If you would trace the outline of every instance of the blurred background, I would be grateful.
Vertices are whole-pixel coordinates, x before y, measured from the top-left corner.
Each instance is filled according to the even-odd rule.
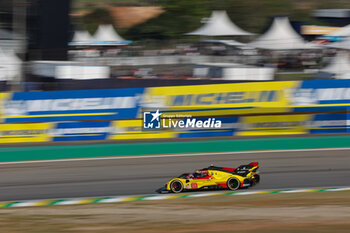
[[[0,3],[0,91],[11,91],[63,90],[132,87],[143,87],[173,85],[228,83],[246,81],[327,79],[343,78],[350,73],[350,62],[348,57],[350,26],[350,2],[345,0],[252,0],[246,1],[232,0],[107,0],[3,0]]]
[[[350,102],[350,2],[342,0],[329,1],[321,0],[251,0],[247,1],[233,0],[152,0],[1,0],[0,8],[0,92],[2,119],[2,128],[3,142],[15,142],[124,139],[167,138],[325,133],[348,133],[348,106]],[[173,133],[164,131],[151,133],[142,131],[142,108],[161,108],[165,111],[187,114],[189,109],[194,117],[223,117],[224,127],[219,130],[198,132],[190,131]],[[45,91],[69,91],[73,92],[45,92]],[[41,122],[55,122],[54,126],[48,123]]]

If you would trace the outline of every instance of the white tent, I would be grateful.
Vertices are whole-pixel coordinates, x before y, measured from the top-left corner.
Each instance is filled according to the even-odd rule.
[[[229,46],[241,47],[245,47],[246,45],[247,44],[243,43],[233,40],[204,40],[201,42],[214,43],[218,43],[223,44]]]
[[[340,42],[336,42],[325,45],[327,47],[333,48],[340,49],[350,50],[350,36],[349,38],[345,40]]]
[[[185,35],[193,35],[214,36],[231,36],[238,35],[236,36],[248,35],[252,35],[252,33],[247,32],[243,30],[233,23],[228,16],[226,12],[227,11],[213,11],[211,16],[208,20],[203,26],[196,30]]]
[[[350,77],[350,61],[349,56],[347,53],[343,52],[339,52],[332,60],[330,64],[321,70],[322,72],[334,74],[336,79],[349,79]]]
[[[93,38],[88,31],[76,31],[74,34],[74,36],[72,40],[72,42],[90,42],[94,40]]]
[[[0,47],[0,81],[13,80],[15,80],[21,73],[21,65],[22,61],[12,52],[4,52]]]
[[[325,35],[325,36],[340,37],[349,37],[350,35],[350,24],[348,25],[343,27],[338,30],[336,30],[336,31]]]
[[[0,29],[0,49],[1,47],[3,51],[8,52],[12,52],[23,53],[24,49],[23,36],[20,35],[3,29]]]
[[[93,37],[94,39],[94,41],[102,41],[111,42],[120,41],[124,41],[124,39],[120,36],[118,34],[114,29],[112,25],[100,25],[97,30]]]
[[[114,29],[112,25],[100,25],[94,35],[95,36],[91,36],[87,31],[76,31],[74,35],[73,40],[68,44],[75,46],[94,46],[115,45],[123,45],[131,43],[131,41],[124,40]]]
[[[276,17],[267,32],[266,32],[261,36],[252,42],[247,45],[257,48],[275,50],[286,50],[307,49],[313,49],[317,48],[317,46],[307,42],[303,40],[303,39],[292,27],[289,21],[288,17]]]

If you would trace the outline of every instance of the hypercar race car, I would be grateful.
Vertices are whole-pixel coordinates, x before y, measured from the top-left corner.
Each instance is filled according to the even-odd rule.
[[[176,178],[171,179],[170,181],[166,183],[164,187],[157,190],[157,192],[163,193],[166,192],[179,193],[183,191],[196,190],[219,189],[223,189],[236,190],[240,188],[253,186],[260,182],[260,177],[257,171],[259,167],[258,162],[252,162],[247,165],[242,165],[236,168],[227,168],[223,167],[211,166],[198,170],[193,173],[185,173]]]

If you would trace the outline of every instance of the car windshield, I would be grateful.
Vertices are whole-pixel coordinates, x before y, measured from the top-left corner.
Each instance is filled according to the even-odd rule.
[[[196,172],[194,173],[193,174],[193,178],[201,178],[207,176],[207,173],[203,172]]]
[[[195,172],[191,174],[189,173],[184,173],[179,176],[178,177],[178,178],[189,179],[196,178],[200,178],[204,177],[208,175],[207,172]]]
[[[182,174],[179,176],[177,177],[179,178],[188,179],[190,175],[189,173],[186,173]]]

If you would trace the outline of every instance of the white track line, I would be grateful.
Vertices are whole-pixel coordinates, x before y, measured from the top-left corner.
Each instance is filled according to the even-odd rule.
[[[345,191],[350,190],[350,187],[346,187],[344,188],[340,188],[332,190],[328,190],[331,191]]]
[[[270,193],[263,190],[252,191],[234,192],[230,192],[226,194],[224,192],[220,192],[192,194],[183,195],[183,194],[164,195],[160,194],[152,196],[131,196],[127,197],[123,196],[108,197],[108,199],[101,199],[99,198],[91,200],[90,198],[73,198],[59,199],[62,201],[58,202],[55,198],[48,201],[50,202],[44,202],[47,200],[14,201],[0,202],[0,208],[25,207],[51,206],[70,205],[90,204],[111,203],[117,203],[133,201],[148,200],[165,200],[185,198],[202,197],[207,196],[211,197],[228,195],[232,195],[234,196],[239,195],[272,194],[295,193],[320,192],[321,190],[311,188],[306,189],[286,190],[270,190]],[[341,187],[343,188],[335,187],[329,188],[322,188],[323,190],[321,191],[339,191],[350,190],[350,187]]]
[[[293,149],[271,150],[244,151],[220,152],[214,152],[196,153],[174,154],[147,155],[127,156],[122,156],[100,157],[95,157],[68,159],[63,159],[41,160],[22,161],[8,162],[0,162],[0,165],[23,164],[47,163],[62,162],[88,161],[108,160],[129,159],[140,159],[157,158],[180,157],[200,156],[213,155],[247,154],[270,153],[278,153],[297,152],[301,152],[324,151],[333,151],[350,150],[350,147],[343,147],[338,148],[328,148],[306,149]]]

